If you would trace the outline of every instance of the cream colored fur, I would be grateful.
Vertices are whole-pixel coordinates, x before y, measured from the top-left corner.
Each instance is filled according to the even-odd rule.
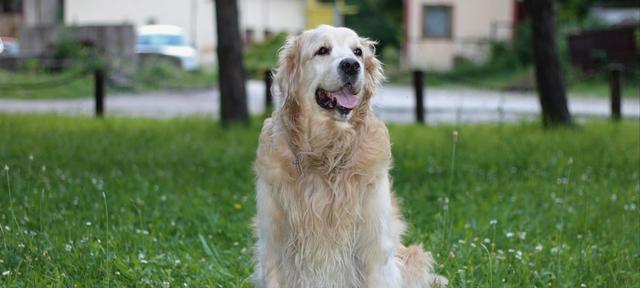
[[[280,61],[275,77],[275,91],[283,103],[263,125],[254,169],[256,173],[257,211],[255,226],[257,241],[254,280],[257,287],[431,287],[446,286],[447,279],[433,274],[433,258],[419,246],[404,247],[400,242],[405,225],[400,216],[391,187],[389,171],[392,164],[389,137],[386,127],[372,112],[369,101],[383,77],[380,63],[374,56],[373,42],[359,37],[351,29],[322,26],[289,39],[280,54]],[[343,57],[354,57],[351,51],[361,47],[364,55],[357,60],[362,64],[362,81],[354,85],[359,89],[359,105],[344,119],[333,112],[324,110],[314,102],[314,91],[320,86],[336,86],[335,65]],[[323,44],[332,47],[331,55],[319,58],[314,52]]]

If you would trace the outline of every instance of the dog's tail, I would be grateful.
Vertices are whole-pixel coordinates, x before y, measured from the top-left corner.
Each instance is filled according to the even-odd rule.
[[[434,265],[434,261],[431,253],[424,251],[420,245],[412,245],[407,247],[400,245],[396,253],[396,258],[400,265],[403,281],[403,287],[412,288],[424,288],[447,287],[448,283],[447,279],[434,273],[433,267]]]

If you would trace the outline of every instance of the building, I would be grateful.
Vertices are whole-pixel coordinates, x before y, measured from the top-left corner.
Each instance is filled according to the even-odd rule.
[[[14,0],[9,0],[5,1],[0,1],[0,37],[18,37],[20,27],[23,25],[24,18],[22,13],[23,7],[22,9],[23,4],[22,1]]]
[[[17,37],[22,27],[30,27],[62,24],[76,26],[115,25],[129,24],[135,26],[150,24],[163,24],[179,26],[186,34],[186,38],[199,52],[203,61],[214,61],[216,42],[215,0],[46,0],[5,0],[0,3],[0,36],[8,36]],[[294,34],[321,24],[341,25],[343,15],[355,13],[355,7],[346,5],[344,0],[238,0],[240,30],[246,44],[262,41],[271,35],[282,32]]]
[[[484,0],[480,1],[466,0],[404,0],[405,22],[404,64],[408,68],[426,70],[447,70],[453,68],[456,62],[463,59],[478,62],[487,58],[490,40],[501,40],[508,41],[512,39],[513,28],[520,14],[519,5],[516,0]]]
[[[345,0],[306,0],[306,24],[307,28],[314,28],[322,24],[329,24],[335,26],[343,26],[344,20],[344,15],[349,15],[357,13],[357,7],[350,5],[346,5]]]
[[[216,35],[215,4],[213,0],[70,0],[64,0],[64,24],[71,25],[117,24],[127,23],[138,26],[152,23],[174,25],[181,27],[186,34],[187,40],[194,45],[201,55],[202,61],[214,61],[217,38]],[[281,32],[292,33],[297,33],[305,29],[306,24],[305,15],[306,0],[238,0],[240,30],[243,31],[243,37],[246,43],[262,40],[270,35]]]

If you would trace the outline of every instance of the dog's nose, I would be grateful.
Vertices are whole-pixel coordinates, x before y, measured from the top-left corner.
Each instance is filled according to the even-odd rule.
[[[357,75],[360,69],[360,65],[358,61],[352,58],[348,58],[343,60],[342,60],[339,65],[339,69],[347,75],[352,76]]]

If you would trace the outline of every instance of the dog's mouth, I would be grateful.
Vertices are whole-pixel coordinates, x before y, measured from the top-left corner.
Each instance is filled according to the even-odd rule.
[[[359,102],[359,100],[357,96],[357,92],[352,85],[348,83],[340,89],[332,92],[319,88],[315,91],[315,98],[318,105],[323,108],[327,110],[337,110],[341,114],[345,115],[355,108]]]

